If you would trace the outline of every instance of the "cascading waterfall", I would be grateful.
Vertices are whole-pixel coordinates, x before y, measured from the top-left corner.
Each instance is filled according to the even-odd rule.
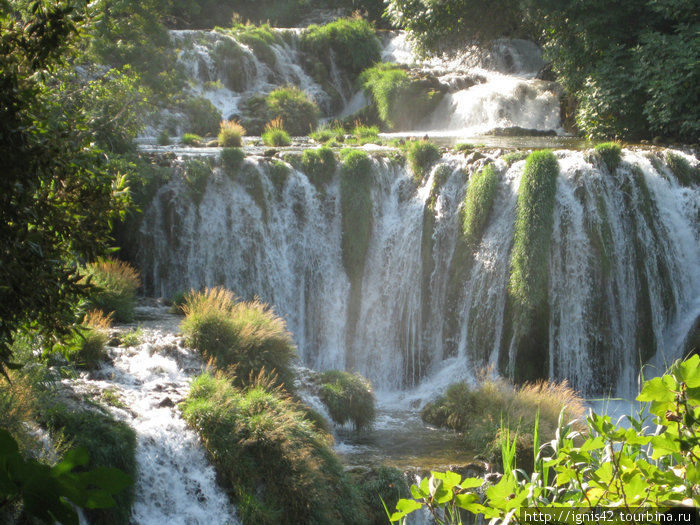
[[[361,302],[355,341],[346,341],[350,284],[342,265],[340,199],[337,177],[327,188],[316,189],[303,173],[264,158],[249,156],[235,181],[216,169],[200,204],[195,203],[178,177],[161,189],[143,218],[140,241],[140,263],[147,293],[166,296],[185,289],[224,284],[246,299],[257,295],[275,306],[295,335],[304,364],[316,369],[345,368],[350,354],[353,367],[370,378],[378,389],[406,388],[438,374],[441,366],[455,358],[473,370],[499,362],[499,354],[509,347],[507,293],[517,193],[524,161],[509,167],[494,154],[500,174],[499,190],[486,230],[475,252],[458,262],[460,206],[466,182],[465,172],[474,172],[485,160],[470,163],[462,156],[446,155],[421,185],[415,185],[408,170],[388,160],[373,159],[373,228],[361,284]],[[559,169],[549,265],[549,376],[567,380],[585,393],[631,393],[641,365],[654,357],[663,361],[679,357],[678,331],[687,330],[700,312],[700,233],[697,222],[700,194],[697,187],[682,187],[654,152],[625,150],[622,164],[614,173],[584,152],[557,151]],[[430,227],[425,231],[426,211],[437,172],[448,174],[437,191]]]

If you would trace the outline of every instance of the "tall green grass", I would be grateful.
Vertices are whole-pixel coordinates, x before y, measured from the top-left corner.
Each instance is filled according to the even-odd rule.
[[[470,177],[466,191],[463,212],[463,219],[462,230],[465,240],[471,249],[475,248],[481,239],[483,232],[488,220],[498,188],[498,178],[493,164],[488,164]]]
[[[272,375],[275,383],[281,385],[288,391],[293,390],[294,375],[291,365],[297,354],[291,335],[287,330],[284,320],[273,312],[269,306],[257,300],[246,302],[236,301],[233,293],[221,287],[208,288],[201,292],[191,292],[187,297],[182,309],[185,315],[181,325],[188,344],[213,361],[219,369],[231,369],[235,377],[235,383],[240,386],[249,384],[263,372]]]
[[[96,262],[87,264],[81,271],[93,288],[89,295],[89,303],[92,308],[98,309],[107,314],[112,314],[115,321],[122,322],[129,322],[133,319],[136,293],[140,285],[139,272],[128,263],[114,259],[102,259]]]
[[[331,437],[318,431],[300,407],[289,397],[265,384],[254,384],[244,391],[237,389],[226,375],[205,373],[194,380],[187,398],[181,406],[185,420],[198,431],[213,463],[222,486],[229,492],[244,522],[263,525],[332,524],[360,524],[366,522],[358,490],[349,481],[331,447]]]
[[[426,140],[412,141],[408,143],[407,150],[407,159],[415,180],[419,183],[429,172],[431,166],[441,158],[441,154],[439,148],[433,143]]]
[[[356,430],[360,431],[370,427],[375,417],[375,407],[374,396],[370,382],[359,374],[336,370],[322,372],[319,376],[319,381],[321,385],[319,396],[321,400],[327,408],[333,421],[341,426],[350,421]]]
[[[232,121],[221,120],[218,137],[218,146],[227,148],[236,147],[240,148],[242,145],[242,137],[245,135],[246,131],[240,123],[234,120]]]

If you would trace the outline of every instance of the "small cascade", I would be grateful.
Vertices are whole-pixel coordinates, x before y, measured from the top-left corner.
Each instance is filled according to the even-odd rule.
[[[182,339],[175,336],[178,319],[159,310],[148,313],[159,321],[145,321],[139,325],[143,333],[139,345],[126,348],[109,348],[112,365],[104,365],[100,370],[73,382],[73,388],[102,392],[107,391],[119,399],[118,406],[109,407],[112,413],[129,424],[136,431],[138,476],[132,515],[133,522],[142,525],[159,525],[165,523],[188,525],[215,523],[239,525],[235,510],[230,504],[226,495],[217,484],[215,471],[208,461],[198,436],[180,417],[177,405],[187,394],[190,378],[201,371],[203,366],[200,360],[182,345]]]
[[[147,294],[166,296],[191,288],[225,285],[245,299],[259,296],[284,317],[297,342],[304,365],[315,369],[352,368],[369,377],[379,391],[415,387],[438,378],[450,382],[486,367],[507,364],[512,331],[508,287],[517,197],[524,160],[507,167],[494,151],[489,158],[471,161],[460,155],[445,155],[419,186],[405,167],[381,158],[373,159],[372,230],[361,282],[354,340],[347,341],[351,285],[342,263],[340,194],[337,176],[329,185],[317,189],[303,173],[277,160],[249,156],[234,180],[216,169],[199,204],[195,203],[179,176],[161,189],[144,215],[140,236],[140,265]],[[680,186],[658,152],[627,150],[614,174],[592,153],[557,151],[559,169],[549,263],[548,365],[550,378],[568,379],[572,386],[588,394],[633,392],[641,365],[656,360],[661,365],[680,356],[683,338],[700,313],[700,233],[697,220],[700,203],[698,188]],[[460,247],[460,209],[469,175],[490,159],[499,171],[499,187],[484,233],[473,254]]]

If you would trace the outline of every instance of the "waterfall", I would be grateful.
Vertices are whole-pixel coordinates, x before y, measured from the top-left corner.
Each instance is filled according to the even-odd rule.
[[[411,387],[438,375],[447,361],[475,370],[497,364],[509,347],[507,293],[518,188],[524,161],[508,166],[496,153],[491,156],[499,171],[499,188],[486,229],[475,252],[466,256],[459,251],[460,208],[468,178],[484,161],[469,162],[463,156],[446,154],[422,184],[416,185],[405,167],[379,156],[373,160],[373,227],[362,278],[356,339],[346,341],[351,286],[342,264],[340,201],[338,178],[320,190],[310,183],[305,174],[276,160],[248,156],[235,181],[216,168],[200,204],[193,202],[179,176],[161,189],[145,213],[141,227],[139,261],[147,294],[166,296],[191,288],[225,284],[243,299],[259,296],[284,316],[297,342],[303,364],[318,369],[353,367],[370,378],[379,390]],[[569,380],[573,387],[590,394],[633,392],[641,365],[655,359],[660,365],[680,356],[682,338],[700,313],[700,237],[697,218],[700,201],[698,187],[682,187],[658,155],[652,151],[625,150],[621,164],[614,173],[588,152],[557,151],[559,171],[549,263],[549,373],[552,378]],[[434,191],[434,208],[428,207]]]

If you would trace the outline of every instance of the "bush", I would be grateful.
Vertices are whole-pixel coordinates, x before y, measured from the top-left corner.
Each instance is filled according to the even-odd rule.
[[[268,116],[271,119],[281,118],[283,129],[293,136],[299,136],[308,135],[316,126],[319,115],[319,110],[316,104],[308,98],[305,92],[296,87],[286,87],[276,89],[266,96],[266,101]]]
[[[234,367],[236,376],[235,385],[245,385],[264,371],[275,376],[274,383],[283,386],[288,392],[293,389],[294,374],[290,364],[297,354],[290,334],[287,330],[284,320],[272,312],[270,308],[258,300],[250,302],[237,302],[231,292],[223,288],[219,287],[188,294],[183,309],[186,318],[180,323],[188,344],[213,361],[218,368],[223,369]]]
[[[515,152],[508,153],[502,156],[501,158],[509,167],[516,162],[526,159],[529,154],[527,151],[513,151]]]
[[[374,396],[371,385],[368,380],[358,374],[335,370],[323,372],[318,376],[321,384],[320,398],[328,410],[333,421],[340,426],[351,421],[355,429],[359,431],[370,427],[375,417]]]
[[[55,441],[68,440],[70,446],[86,448],[89,454],[90,468],[101,467],[117,468],[135,480],[137,475],[136,448],[136,436],[134,430],[126,423],[119,421],[104,413],[92,410],[74,411],[62,405],[55,405],[46,416],[46,423]],[[108,509],[98,510],[85,509],[85,513],[91,522],[109,525],[129,525],[130,521],[131,509],[134,499],[134,484],[132,486],[115,496],[116,506]]]
[[[207,99],[203,97],[188,98],[183,104],[183,111],[186,115],[189,121],[189,132],[203,136],[215,134],[222,119],[220,111]]]
[[[111,314],[116,322],[130,322],[133,318],[136,292],[140,285],[139,272],[126,262],[109,259],[102,259],[84,267],[82,272],[93,288],[90,293],[88,301],[90,306],[100,310],[106,314]]]
[[[342,234],[341,241],[344,269],[352,282],[358,282],[362,277],[373,224],[371,191],[372,177],[372,162],[366,153],[355,150],[343,150],[344,159],[341,169],[340,192],[342,223]]]
[[[182,137],[181,141],[185,145],[195,147],[200,147],[202,144],[203,138],[199,135],[192,133],[185,133]]]
[[[199,433],[217,472],[219,480],[235,501],[243,522],[264,525],[328,524],[343,523],[347,524],[364,523],[359,494],[349,482],[340,463],[330,447],[330,437],[317,431],[302,409],[288,397],[276,390],[269,390],[269,385],[255,384],[244,392],[234,387],[228,378],[220,373],[213,376],[207,372],[194,379],[189,393],[182,405],[183,417]]]
[[[389,509],[393,509],[400,498],[406,498],[410,497],[409,487],[404,474],[398,468],[383,466],[364,473],[359,483],[360,490],[364,500],[368,515],[367,525],[386,525],[387,517],[384,505]]]
[[[108,330],[111,325],[111,316],[105,316],[99,309],[88,312],[81,326],[77,328],[76,332],[66,347],[65,357],[79,367],[89,370],[93,370],[99,368],[99,363],[106,358],[105,346],[108,340]]]
[[[414,179],[420,182],[427,174],[431,166],[441,158],[440,150],[434,143],[424,140],[419,141],[409,141],[407,149],[407,156],[410,167],[414,175]]]
[[[324,144],[332,140],[342,143],[345,139],[346,131],[341,125],[336,125],[330,126],[327,124],[323,124],[323,125],[311,133],[309,136],[317,142]]]
[[[222,149],[221,154],[221,159],[223,167],[228,176],[233,177],[241,166],[245,158],[245,154],[241,148],[235,148],[227,147]]]
[[[381,59],[381,50],[379,42],[370,24],[360,18],[339,19],[322,26],[310,25],[307,30],[302,33],[301,40],[302,49],[313,55],[317,59],[321,59],[329,70],[331,66],[331,52],[337,65],[352,76],[356,76],[362,71]]]
[[[242,138],[245,133],[245,129],[236,121],[221,121],[218,137],[218,143],[220,147],[242,147]]]
[[[318,187],[331,181],[336,169],[336,160],[332,149],[324,146],[318,149],[308,149],[303,152],[301,159],[302,169],[312,183]]]
[[[264,132],[262,134],[263,143],[268,146],[278,147],[289,146],[291,142],[289,135],[283,128],[282,120],[278,117],[266,124]]]
[[[614,173],[620,162],[621,158],[621,147],[618,143],[612,142],[607,142],[596,145],[594,149],[601,157],[611,173]]]
[[[484,229],[488,221],[489,216],[498,187],[498,177],[492,164],[488,164],[472,176],[468,183],[464,202],[462,232],[467,243],[472,249],[476,247],[481,238]]]
[[[557,181],[559,170],[557,159],[551,151],[542,150],[533,152],[528,156],[521,179],[517,205],[514,241],[511,257],[511,271],[508,291],[510,303],[513,309],[515,362],[508,364],[517,382],[529,381],[548,376],[548,347],[548,279],[549,257]]]

